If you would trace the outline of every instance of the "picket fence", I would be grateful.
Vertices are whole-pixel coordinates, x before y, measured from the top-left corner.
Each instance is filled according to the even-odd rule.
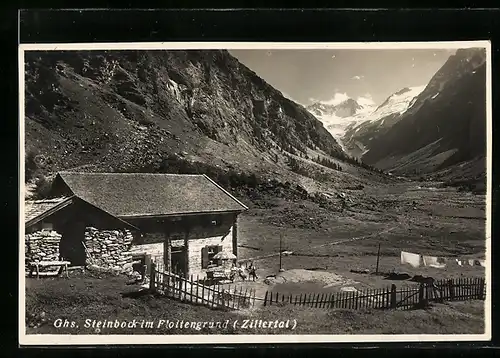
[[[352,292],[344,292],[293,294],[286,294],[267,290],[264,297],[256,297],[255,289],[244,289],[235,285],[224,287],[219,284],[210,286],[205,283],[205,278],[195,277],[186,278],[173,273],[160,271],[153,262],[150,269],[150,290],[170,298],[191,304],[202,305],[212,308],[220,308],[236,310],[253,307],[258,300],[265,306],[290,304],[298,306],[320,308],[355,309],[407,309],[422,308],[433,302],[480,300],[485,300],[486,287],[485,278],[463,278],[443,280],[436,280],[433,284],[423,283],[397,288],[395,284],[383,289],[369,289]]]
[[[383,309],[410,309],[424,307],[431,302],[458,301],[477,299],[485,300],[485,278],[460,278],[458,279],[440,280],[434,281],[434,285],[426,283],[398,288],[393,284],[390,288],[380,289],[369,289],[351,292],[323,293],[311,293],[295,295],[269,291],[264,295],[264,306],[289,304],[308,307],[321,308],[362,309],[368,308]]]
[[[173,273],[161,271],[157,269],[153,262],[150,269],[150,290],[176,300],[187,303],[206,306],[210,308],[219,308],[237,310],[255,305],[256,298],[254,289],[244,289],[241,287],[233,286],[223,287],[220,285],[209,286],[205,284],[203,278],[191,276],[190,278],[185,278]]]

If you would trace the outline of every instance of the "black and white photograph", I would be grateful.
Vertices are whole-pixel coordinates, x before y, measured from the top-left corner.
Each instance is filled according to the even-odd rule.
[[[491,50],[489,41],[460,42],[300,43],[240,43],[20,44],[20,252],[20,343],[29,344],[231,343],[429,341],[488,340],[491,336],[491,254],[490,249],[491,187]]]

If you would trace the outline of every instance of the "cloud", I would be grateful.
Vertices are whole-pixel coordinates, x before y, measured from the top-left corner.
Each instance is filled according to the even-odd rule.
[[[360,80],[364,78],[364,76],[361,76],[358,75],[354,76],[350,79],[356,80]]]
[[[372,96],[368,93],[366,93],[366,94],[357,98],[357,101],[360,105],[367,106],[375,105],[375,103],[373,100]]]
[[[350,98],[346,93],[342,93],[338,92],[334,94],[333,98],[332,98],[328,100],[319,100],[314,98],[310,98],[309,101],[313,103],[320,102],[324,104],[331,105],[335,105],[339,104],[344,101]]]

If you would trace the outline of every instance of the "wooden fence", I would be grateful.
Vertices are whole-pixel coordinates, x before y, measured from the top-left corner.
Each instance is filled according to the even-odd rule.
[[[209,286],[204,284],[204,280],[196,277],[185,278],[172,273],[159,271],[153,262],[150,269],[150,287],[151,291],[164,295],[167,297],[192,304],[203,305],[212,308],[221,308],[237,310],[254,306],[256,298],[254,289],[245,289],[235,286],[231,287],[231,285],[224,287],[220,285]]]
[[[260,301],[265,306],[290,304],[299,306],[320,308],[359,309],[371,308],[378,309],[409,309],[425,307],[431,302],[460,301],[477,299],[481,300],[485,299],[486,286],[484,278],[464,278],[434,281],[433,284],[423,283],[398,288],[394,285],[383,289],[369,289],[352,292],[289,294],[267,291],[264,298],[256,297],[256,290],[234,286],[223,287],[219,284],[211,286],[205,285],[205,278],[193,277],[187,278],[171,273],[158,270],[155,263],[151,263],[150,272],[150,289],[167,297],[188,303],[202,305],[212,308],[240,309],[255,306],[255,301]]]
[[[266,292],[264,299],[264,306],[270,305],[289,304],[308,307],[325,308],[360,309],[368,308],[383,309],[408,309],[424,307],[431,302],[458,301],[477,299],[485,300],[485,278],[460,278],[455,279],[435,281],[433,285],[424,283],[417,285],[398,288],[393,284],[390,288],[380,289],[370,289],[352,292],[322,293],[310,293],[297,295],[287,294],[281,294],[277,292]]]

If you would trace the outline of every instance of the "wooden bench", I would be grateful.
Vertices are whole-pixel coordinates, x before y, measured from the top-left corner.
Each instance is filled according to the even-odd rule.
[[[68,261],[41,261],[39,262],[34,262],[30,263],[30,277],[32,274],[33,270],[35,270],[37,279],[41,276],[57,276],[59,275],[61,268],[65,273],[67,278],[69,278],[68,269],[68,265],[71,263]],[[51,266],[55,266],[60,268],[56,271],[50,272],[40,272],[40,267],[49,267]]]

